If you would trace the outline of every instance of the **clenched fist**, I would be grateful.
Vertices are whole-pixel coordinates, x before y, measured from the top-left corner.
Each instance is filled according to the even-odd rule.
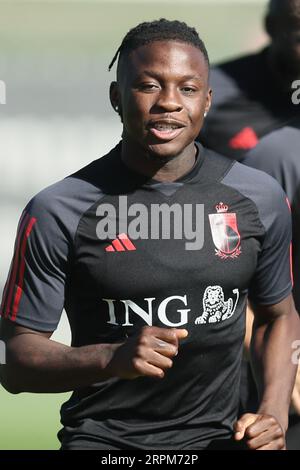
[[[131,337],[124,343],[115,350],[111,359],[107,366],[107,370],[110,376],[126,379],[133,379],[142,376],[148,376],[152,377],[163,378],[166,370],[171,368],[173,364],[173,358],[177,355],[179,346],[179,340],[186,338],[188,334],[187,330],[183,329],[170,329],[155,327],[143,327],[141,331],[136,335]]]
[[[240,417],[240,418],[234,425],[234,429],[235,433],[234,438],[238,441],[244,439],[247,447],[251,450],[285,450],[286,447],[285,442],[285,434],[283,429],[276,418],[273,416],[265,414],[258,414],[246,413]]]

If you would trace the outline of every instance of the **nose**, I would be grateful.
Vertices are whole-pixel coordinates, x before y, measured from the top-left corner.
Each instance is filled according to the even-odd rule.
[[[168,88],[161,89],[160,93],[158,94],[157,99],[155,104],[155,108],[160,111],[169,112],[180,112],[183,108],[183,106],[181,102],[181,98],[178,92],[172,87],[168,87]]]

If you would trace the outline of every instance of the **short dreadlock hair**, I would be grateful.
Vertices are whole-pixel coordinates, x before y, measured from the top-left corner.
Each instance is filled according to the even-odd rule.
[[[269,2],[268,9],[268,13],[274,16],[279,16],[283,14],[283,13],[294,16],[294,15],[299,16],[300,16],[300,5],[298,1],[296,0],[270,0]]]
[[[119,56],[118,65],[119,67],[120,58],[128,54],[139,47],[157,41],[172,40],[187,43],[193,45],[201,51],[209,67],[209,57],[205,46],[203,42],[200,38],[195,28],[188,26],[185,22],[177,21],[178,20],[170,21],[161,17],[161,19],[149,22],[144,22],[129,30],[115,54],[109,66],[108,70],[110,71]]]

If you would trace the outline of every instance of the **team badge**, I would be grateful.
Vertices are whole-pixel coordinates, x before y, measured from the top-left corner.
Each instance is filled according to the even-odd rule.
[[[236,213],[228,213],[228,206],[222,202],[221,202],[215,206],[217,211],[217,214],[209,214],[210,227],[214,244],[216,248],[214,253],[222,259],[233,258],[237,258],[241,254],[240,239],[240,234],[238,230]]]
[[[231,297],[227,300],[225,300],[224,293],[222,287],[216,285],[214,286],[208,286],[205,290],[202,303],[203,303],[203,313],[195,319],[195,324],[217,323],[226,320],[231,317],[232,317],[235,312],[236,308],[239,298],[239,290],[234,288],[232,292],[235,296],[235,302]]]

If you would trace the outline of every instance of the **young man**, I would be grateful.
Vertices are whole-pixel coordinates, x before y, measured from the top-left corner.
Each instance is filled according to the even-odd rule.
[[[255,147],[261,138],[275,129],[284,126],[290,119],[299,115],[299,106],[295,106],[293,95],[298,96],[297,89],[300,85],[300,0],[270,0],[265,22],[266,31],[272,40],[267,47],[257,53],[244,56],[221,64],[212,68],[210,81],[214,91],[214,102],[200,135],[200,140],[205,146],[240,161],[247,151]]]
[[[122,141],[107,155],[37,195],[29,204],[21,217],[14,258],[2,301],[2,339],[7,343],[7,363],[1,370],[2,383],[11,393],[75,391],[61,409],[63,428],[59,435],[63,449],[196,449],[229,447],[234,439],[251,449],[284,449],[288,410],[296,366],[291,359],[293,341],[300,337],[298,316],[293,306],[289,256],[291,232],[290,214],[282,190],[269,176],[227,159],[194,143],[211,102],[211,91],[208,84],[208,58],[206,50],[196,31],[181,22],[162,20],[138,25],[126,35],[112,62],[118,57],[117,78],[110,88],[111,103],[123,122]],[[253,335],[253,353],[260,390],[260,406],[256,413],[245,414],[237,421],[239,377],[245,327],[245,309],[248,293],[255,307],[255,327]],[[67,347],[49,340],[57,325],[64,306],[72,329],[72,347]]]
[[[265,172],[272,176],[283,187],[291,206],[293,233],[293,267],[294,279],[299,281],[294,284],[293,294],[296,308],[300,313],[300,248],[299,244],[300,238],[300,165],[299,157],[300,147],[300,104],[299,106],[299,116],[286,123],[286,125],[277,129],[263,137],[256,147],[247,153],[242,163]]]

